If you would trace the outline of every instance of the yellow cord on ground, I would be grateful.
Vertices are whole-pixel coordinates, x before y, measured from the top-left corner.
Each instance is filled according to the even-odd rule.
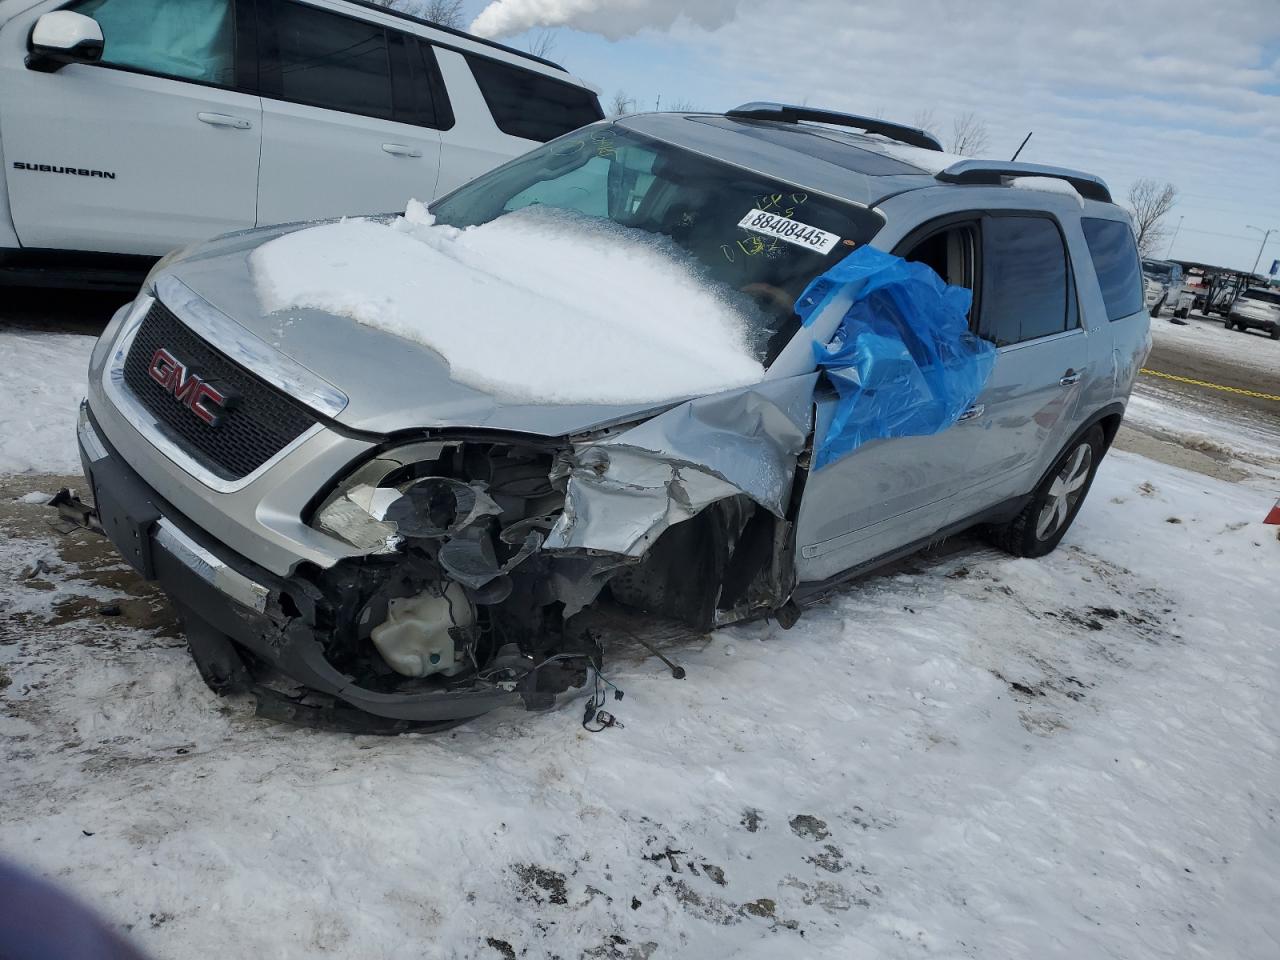
[[[1143,368],[1139,371],[1143,374],[1217,390],[1257,398],[1280,402],[1280,396],[1239,388],[1231,387],[1200,380],[1178,376],[1146,368]]]

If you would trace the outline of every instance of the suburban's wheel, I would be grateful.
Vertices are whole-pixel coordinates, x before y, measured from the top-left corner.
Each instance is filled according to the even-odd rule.
[[[1280,340],[1280,327],[1273,327],[1270,333],[1270,338],[1274,340]]]
[[[1234,325],[1234,320],[1229,316],[1224,319],[1224,325],[1226,329],[1230,330]]]
[[[1101,429],[1095,426],[1065,450],[1019,515],[1007,524],[989,529],[989,537],[994,545],[1015,556],[1024,557],[1041,557],[1054,550],[1069,528],[1085,499],[1103,454],[1105,440]]]

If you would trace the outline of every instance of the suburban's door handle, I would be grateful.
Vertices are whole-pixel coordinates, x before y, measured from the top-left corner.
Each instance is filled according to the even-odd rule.
[[[250,129],[252,125],[251,121],[241,118],[223,114],[207,112],[199,112],[196,117],[201,121],[210,125],[231,127],[237,129]]]
[[[1065,386],[1074,384],[1080,381],[1082,374],[1074,369],[1070,369],[1060,378],[1060,384]]]
[[[422,156],[421,150],[403,144],[391,143],[382,143],[382,150],[387,153],[398,156],[417,158]]]
[[[980,418],[985,413],[985,405],[981,404],[974,404],[958,417],[958,421],[968,421]]]

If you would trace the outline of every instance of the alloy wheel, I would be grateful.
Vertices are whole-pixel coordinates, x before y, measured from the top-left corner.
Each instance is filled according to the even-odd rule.
[[[1061,529],[1082,496],[1092,465],[1092,445],[1083,441],[1075,449],[1052,482],[1046,496],[1046,502],[1039,515],[1036,526],[1036,537],[1042,541],[1049,539]]]

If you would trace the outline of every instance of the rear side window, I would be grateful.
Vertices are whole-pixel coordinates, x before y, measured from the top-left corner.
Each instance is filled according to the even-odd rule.
[[[1120,221],[1092,218],[1082,218],[1081,223],[1101,290],[1109,320],[1113,321],[1140,312],[1143,308],[1143,293],[1142,272],[1135,241],[1129,225]]]
[[[80,0],[64,8],[92,18],[101,26],[105,44],[100,64],[168,77],[230,87],[235,85],[235,42],[231,0]]]
[[[515,137],[545,142],[603,118],[603,113],[596,95],[589,90],[531,71],[496,61],[474,56],[466,56],[467,61],[496,124],[502,132]]]
[[[386,31],[380,26],[348,18],[302,4],[278,0],[272,0],[270,7],[274,15],[275,51],[265,59],[260,70],[264,95],[276,95],[286,100],[352,113],[389,119],[392,115],[393,99],[389,52]]]
[[[1075,302],[1065,248],[1060,231],[1052,220],[1036,217],[989,217],[982,222],[982,290],[978,334],[1000,347],[1063,332],[1075,325]]]

